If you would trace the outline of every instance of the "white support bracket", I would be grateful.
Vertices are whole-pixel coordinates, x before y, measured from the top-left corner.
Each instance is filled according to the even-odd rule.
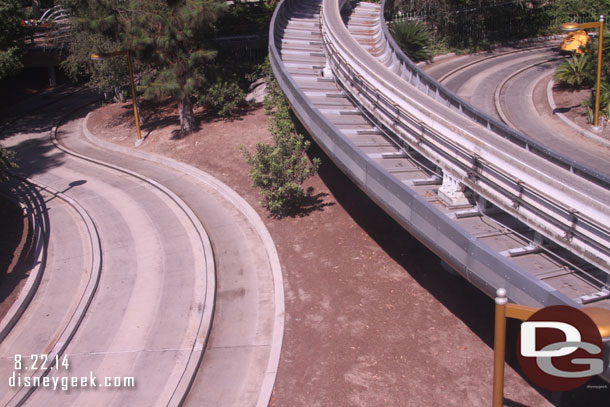
[[[438,194],[442,201],[449,206],[452,207],[471,206],[467,198],[464,193],[465,186],[456,179],[450,175],[445,171],[443,171],[443,177],[441,186],[438,190]]]

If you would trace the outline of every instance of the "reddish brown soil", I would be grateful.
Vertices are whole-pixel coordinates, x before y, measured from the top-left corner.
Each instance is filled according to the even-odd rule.
[[[0,320],[4,317],[17,298],[26,282],[27,278],[25,263],[27,259],[21,257],[27,256],[28,238],[28,219],[24,216],[20,207],[0,194],[0,230],[2,230],[0,237]]]
[[[143,106],[142,111],[148,118],[143,130],[148,136],[140,149],[167,155],[207,171],[229,185],[247,200],[263,218],[277,246],[283,268],[286,299],[286,329],[272,406],[491,406],[493,315],[493,301],[459,277],[449,274],[441,268],[439,259],[408,234],[364,195],[313,145],[311,155],[323,157],[320,174],[306,182],[314,198],[300,216],[274,219],[260,206],[257,191],[250,186],[247,167],[239,148],[240,144],[251,150],[257,142],[269,140],[266,117],[261,109],[253,110],[232,121],[221,121],[203,117],[200,132],[183,137],[176,136],[177,123],[174,108],[160,108],[152,115],[150,106]],[[97,136],[125,146],[133,146],[135,131],[130,104],[113,104],[97,109],[90,118],[89,128]],[[544,406],[550,403],[512,368],[518,369],[514,356],[515,325],[510,325],[505,395],[507,406]],[[583,390],[578,398],[596,397],[595,390]]]
[[[584,129],[589,129],[591,125],[588,121],[585,113],[587,109],[581,107],[581,103],[589,98],[590,90],[579,90],[581,91],[566,90],[555,86],[553,90],[553,97],[556,105],[566,117],[579,126]]]

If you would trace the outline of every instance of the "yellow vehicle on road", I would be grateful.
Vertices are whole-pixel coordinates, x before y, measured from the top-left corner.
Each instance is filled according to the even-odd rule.
[[[559,49],[563,52],[574,53],[578,55],[582,54],[584,47],[589,43],[590,39],[586,31],[582,30],[572,32],[568,33],[565,38],[562,42]]]

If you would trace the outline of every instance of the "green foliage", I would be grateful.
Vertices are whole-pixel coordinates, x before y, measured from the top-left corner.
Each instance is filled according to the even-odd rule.
[[[273,139],[273,144],[258,143],[255,152],[251,153],[243,149],[246,161],[250,166],[249,174],[254,186],[259,187],[263,205],[275,216],[284,216],[300,204],[305,195],[302,184],[307,178],[314,175],[319,168],[320,162],[319,158],[314,158],[311,164],[305,154],[310,146],[310,142],[304,140],[303,135],[297,133],[287,102],[283,99],[276,107],[269,124],[269,129]]]
[[[23,35],[23,31],[20,25],[20,21],[25,17],[25,11],[19,0],[3,0],[0,4],[0,79],[17,73],[22,68],[21,59],[22,54],[21,47],[21,38]]]
[[[235,83],[225,81],[216,83],[209,88],[203,95],[199,97],[199,102],[208,109],[222,117],[229,117],[234,115],[241,109],[247,105],[245,92]]]
[[[17,166],[14,162],[14,156],[15,156],[14,152],[6,149],[0,146],[0,182],[4,182],[4,181],[8,180],[9,171],[13,168],[17,168]]]
[[[236,2],[227,9],[223,15],[218,21],[216,25],[216,32],[218,36],[225,36],[248,35],[259,33],[267,33],[269,29],[269,25],[275,6],[269,2],[260,1],[255,3],[251,2],[240,3]]]
[[[271,115],[273,113],[273,109],[277,106],[284,103],[284,96],[276,80],[270,65],[268,58],[267,58],[265,68],[268,73],[266,77],[266,92],[263,103],[264,108],[267,115]]]
[[[595,77],[594,68],[589,54],[585,53],[579,55],[573,55],[558,65],[553,75],[553,79],[559,84],[569,88],[579,89],[585,86],[590,86],[593,82]]]
[[[560,24],[564,22],[572,21],[576,15],[581,18],[583,22],[598,21],[601,14],[606,15],[610,7],[610,0],[556,0],[551,2],[548,9],[548,13]]]
[[[204,79],[199,75],[201,66],[211,61],[216,55],[216,51],[209,49],[204,38],[210,35],[216,18],[224,7],[220,2],[208,0],[183,0],[170,2],[161,2],[156,7],[152,4],[147,5],[153,9],[133,16],[131,24],[126,27],[125,40],[126,48],[134,50],[138,58],[155,68],[149,72],[143,84],[144,96],[151,99],[159,99],[170,97],[178,100],[195,95]]]
[[[106,87],[107,83],[100,80],[104,72],[112,77],[105,79],[110,83],[123,78],[123,72],[109,60],[108,65],[95,68],[87,59],[90,52],[125,50],[130,52],[138,64],[135,71],[139,73],[139,88],[146,99],[159,100],[170,98],[177,100],[182,131],[188,133],[196,128],[191,100],[206,82],[202,68],[216,56],[216,52],[210,48],[206,38],[210,38],[217,18],[227,4],[219,0],[65,0],[65,4],[77,13],[73,21],[73,28],[76,35],[70,50],[71,60],[67,69],[72,76],[84,73],[91,75],[93,87]]]
[[[431,59],[432,55],[430,49],[431,41],[429,33],[426,27],[423,23],[407,20],[398,22],[394,22],[391,27],[393,36],[396,41],[405,54],[412,60],[416,62]]]
[[[94,51],[98,53],[107,53],[120,50],[121,46],[119,42],[100,33],[85,31],[75,31],[72,36],[67,57],[61,63],[61,67],[72,80],[80,80],[84,78],[88,78],[87,86],[105,95],[107,99],[111,98],[117,100],[122,101],[121,87],[129,83],[127,61],[125,56],[121,56],[94,61],[90,59],[90,54]],[[142,68],[138,62],[135,66],[135,72],[140,72]]]
[[[491,1],[475,0],[389,0],[386,17],[390,19],[399,11],[403,14],[408,13],[414,13],[424,21],[433,35],[433,43],[444,43],[448,49],[469,50],[485,49],[495,44],[526,38],[555,33],[552,29],[556,19],[552,11],[552,2],[544,0],[513,1],[495,0]]]
[[[602,82],[600,89],[600,98],[599,107],[600,117],[604,117],[606,120],[610,119],[610,84],[606,82]],[[590,93],[589,99],[585,100],[581,105],[586,108],[586,114],[589,122],[592,123],[594,122],[594,113],[596,93],[596,89],[594,87]]]

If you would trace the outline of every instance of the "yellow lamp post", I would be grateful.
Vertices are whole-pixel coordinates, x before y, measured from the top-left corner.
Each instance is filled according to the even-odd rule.
[[[137,138],[135,144],[136,148],[143,143],[143,139],[141,135],[139,115],[138,112],[136,94],[134,81],[133,76],[133,72],[131,59],[129,51],[115,51],[117,52],[105,53],[94,53],[90,54],[90,59],[95,60],[101,60],[117,56],[126,55],[127,57],[131,89],[132,97],[132,101],[136,126],[137,134]]]
[[[506,318],[518,319],[524,321],[533,315],[540,308],[516,304],[508,303],[505,288],[500,288],[496,291],[495,306],[494,350],[493,400],[492,407],[503,407],[505,349],[506,343]],[[585,307],[580,310],[591,318],[596,325],[603,340],[610,338],[610,310],[596,307]]]
[[[560,26],[560,30],[564,32],[571,32],[583,29],[592,28],[598,28],[599,30],[598,61],[597,68],[596,89],[594,125],[594,131],[600,131],[601,129],[599,125],[599,111],[600,97],[601,77],[602,57],[603,43],[604,21],[604,16],[601,14],[599,22],[595,22],[579,24],[574,22],[565,23]]]

